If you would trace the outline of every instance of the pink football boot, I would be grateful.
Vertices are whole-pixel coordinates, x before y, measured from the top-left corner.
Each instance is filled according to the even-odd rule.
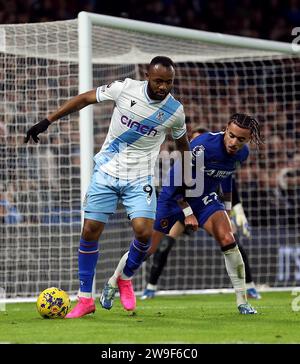
[[[90,313],[94,313],[96,309],[95,303],[93,298],[78,297],[78,302],[74,308],[64,317],[67,318],[79,318],[86,315]]]
[[[136,305],[136,299],[133,288],[131,280],[124,280],[120,278],[118,278],[117,282],[119,290],[121,303],[126,310],[131,311],[135,309]]]

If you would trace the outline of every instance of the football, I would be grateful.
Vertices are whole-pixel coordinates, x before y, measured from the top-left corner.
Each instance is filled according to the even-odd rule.
[[[65,291],[59,288],[54,287],[50,287],[41,292],[37,300],[36,307],[37,305],[37,310],[42,317],[45,318],[55,319],[56,318],[64,318],[70,309],[71,305],[69,296]]]

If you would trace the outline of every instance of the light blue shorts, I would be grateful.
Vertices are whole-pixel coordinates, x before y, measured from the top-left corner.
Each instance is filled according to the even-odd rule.
[[[156,211],[156,195],[155,188],[153,185],[151,176],[143,177],[133,181],[116,178],[102,171],[100,167],[97,164],[94,168],[92,179],[84,200],[83,206],[85,218],[106,223],[111,215],[115,213],[117,208],[118,202],[122,203],[126,209],[129,219],[140,217],[154,219]]]

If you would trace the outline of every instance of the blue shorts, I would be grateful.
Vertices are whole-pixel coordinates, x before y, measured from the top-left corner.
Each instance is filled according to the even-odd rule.
[[[168,234],[174,224],[179,220],[183,225],[185,219],[184,215],[180,208],[175,200],[170,201],[164,199],[160,196],[158,200],[156,218],[154,224],[154,229],[163,233]],[[187,199],[188,202],[192,208],[192,209],[200,227],[204,227],[203,226],[211,215],[212,215],[217,211],[224,211],[225,207],[223,203],[219,200],[217,194],[213,192],[207,195],[203,195],[198,198]]]
[[[85,218],[94,220],[106,223],[111,215],[115,213],[119,202],[123,204],[126,209],[127,214],[130,219],[141,217],[153,219],[155,218],[156,205],[156,195],[151,176],[143,177],[136,180],[123,180],[112,176],[102,171],[100,167],[96,164],[93,174],[92,179],[84,200],[83,206]]]

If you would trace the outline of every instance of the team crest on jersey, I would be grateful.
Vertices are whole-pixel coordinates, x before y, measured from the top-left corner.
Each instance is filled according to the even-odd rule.
[[[168,227],[169,223],[168,219],[161,219],[160,222],[161,228],[163,228],[164,229]]]
[[[193,156],[196,157],[198,156],[205,151],[205,147],[203,145],[199,145],[195,147],[194,147],[192,151]]]
[[[156,120],[157,119],[162,122],[164,121],[164,114],[165,116],[164,112],[158,112],[156,116]]]
[[[149,184],[147,186],[146,184],[143,188],[143,191],[147,194],[146,197],[147,202],[150,206],[153,191],[153,187]]]

